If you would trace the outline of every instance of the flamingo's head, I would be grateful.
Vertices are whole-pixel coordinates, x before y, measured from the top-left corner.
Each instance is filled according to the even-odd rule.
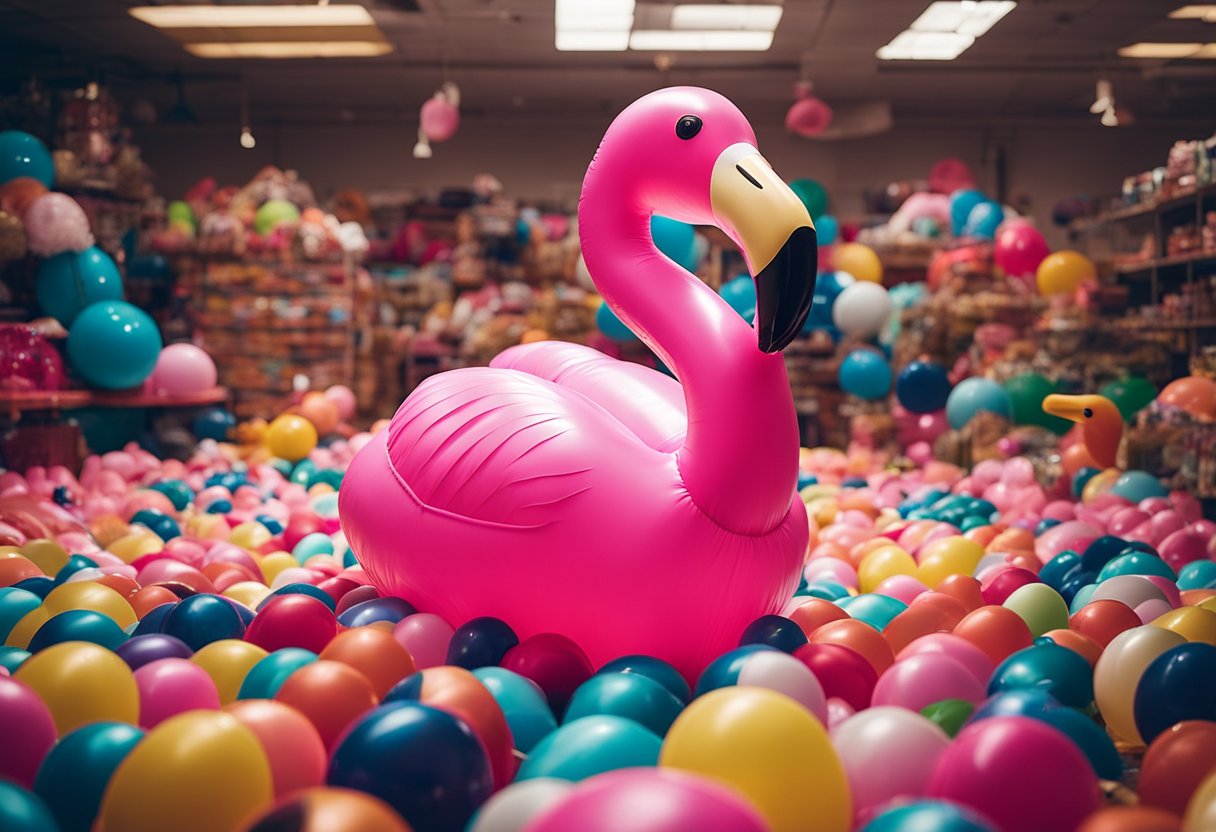
[[[645,95],[622,112],[608,129],[590,172],[610,175],[621,196],[643,213],[659,214],[691,224],[718,226],[740,247],[757,287],[757,342],[762,352],[779,352],[799,333],[809,313],[817,267],[817,241],[814,225],[804,205],[759,153],[753,129],[736,106],[720,94],[698,87],[673,87]]]

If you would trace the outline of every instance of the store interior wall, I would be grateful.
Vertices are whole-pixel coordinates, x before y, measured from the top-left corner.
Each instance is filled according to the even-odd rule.
[[[356,187],[371,193],[391,191],[435,192],[446,186],[467,186],[476,172],[490,172],[501,180],[511,196],[574,205],[585,169],[608,122],[572,122],[546,117],[485,120],[467,119],[454,139],[434,146],[434,157],[428,161],[411,158],[415,136],[412,125],[344,123],[326,125],[254,126],[258,144],[252,151],[238,147],[236,125],[160,126],[139,128],[135,136],[157,177],[158,192],[175,199],[200,177],[211,174],[222,183],[244,183],[267,163],[299,170],[323,201],[341,188]],[[972,166],[983,189],[994,189],[996,148],[1005,147],[1009,202],[1029,199],[1029,209],[1053,246],[1065,245],[1066,235],[1049,221],[1054,202],[1078,194],[1108,196],[1118,187],[1118,177],[1163,165],[1172,142],[1190,134],[1178,127],[1111,129],[1093,125],[1033,125],[992,128],[960,126],[900,126],[875,137],[821,143],[797,138],[778,127],[758,126],[759,147],[786,180],[805,177],[820,180],[833,197],[833,214],[854,218],[863,212],[863,191],[881,188],[888,182],[924,177],[933,163],[946,155],[958,156]],[[1196,125],[1194,138],[1205,133]]]

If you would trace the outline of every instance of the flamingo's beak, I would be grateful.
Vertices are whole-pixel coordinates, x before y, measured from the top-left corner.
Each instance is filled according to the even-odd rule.
[[[757,298],[756,328],[759,349],[766,353],[779,352],[800,333],[810,311],[818,262],[816,230],[805,206],[752,145],[739,142],[720,153],[713,169],[710,194],[715,221],[740,247],[756,284]]]

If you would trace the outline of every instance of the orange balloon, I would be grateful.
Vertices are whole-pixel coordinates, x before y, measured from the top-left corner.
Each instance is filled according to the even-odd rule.
[[[1216,589],[1194,589],[1192,590],[1184,590],[1180,594],[1182,605],[1187,606],[1198,606],[1210,599],[1216,596]]]
[[[32,203],[37,199],[48,192],[47,187],[39,180],[32,177],[16,177],[0,185],[0,209],[22,218]]]
[[[154,608],[165,604],[174,603],[180,600],[176,594],[166,587],[161,585],[150,585],[139,589],[127,598],[135,613],[141,619]]]
[[[42,576],[43,572],[35,563],[20,555],[11,557],[0,559],[0,587],[8,587],[28,578]]]
[[[341,662],[319,660],[302,667],[290,675],[279,690],[275,699],[295,708],[306,716],[317,730],[328,751],[332,750],[338,738],[351,723],[364,713],[377,705],[379,701],[371,682],[362,673]]]
[[[882,634],[895,654],[919,637],[938,632],[951,632],[957,621],[944,609],[933,604],[918,604],[914,603],[891,620],[883,630]]]
[[[790,614],[789,618],[796,623],[808,637],[820,627],[832,621],[847,619],[851,617],[838,605],[820,598],[809,598]]]
[[[319,654],[320,659],[341,662],[361,672],[372,684],[378,698],[382,698],[398,682],[416,671],[413,659],[405,648],[388,632],[377,628],[357,627],[338,634]]]
[[[1216,419],[1216,381],[1202,376],[1191,376],[1178,379],[1167,385],[1157,397],[1157,402],[1179,408],[1199,418]]]
[[[1090,455],[1087,447],[1082,443],[1078,443],[1066,449],[1061,456],[1063,469],[1069,476],[1073,476],[1082,468],[1088,467],[1101,470],[1102,466]]]
[[[466,669],[452,666],[440,666],[421,670],[422,682],[417,701],[448,712],[466,722],[479,737],[487,750],[493,772],[495,789],[503,788],[510,783],[516,773],[517,761],[513,752],[513,738],[503,712],[494,697],[484,685]]]
[[[115,574],[108,574],[95,579],[94,582],[103,585],[107,586],[113,589],[129,601],[131,595],[140,588],[139,584],[134,580],[123,575]]]
[[[1069,629],[1082,633],[1089,637],[1104,649],[1115,636],[1124,631],[1141,625],[1141,621],[1134,611],[1124,603],[1113,599],[1102,599],[1091,602],[1069,618]]]
[[[274,700],[253,699],[234,702],[223,708],[253,733],[263,748],[270,766],[275,798],[279,798],[298,790],[323,785],[326,777],[328,760],[325,745],[316,729],[306,716],[294,708]]]
[[[891,647],[881,633],[861,620],[849,619],[830,622],[816,629],[809,639],[811,643],[822,644],[835,644],[846,647],[863,656],[880,675],[894,663],[894,654]]]
[[[291,795],[258,815],[241,828],[242,832],[257,832],[268,829],[289,829],[293,832],[413,832],[412,827],[394,810],[378,798],[364,792],[332,787],[315,787]]]
[[[946,614],[950,623],[951,631],[971,610],[954,596],[938,591],[929,591],[919,595],[914,599],[912,606],[920,605],[933,606]]]
[[[985,547],[986,552],[1034,551],[1034,535],[1030,530],[1018,528],[1008,528],[995,536]]]
[[[1006,528],[1001,524],[994,524],[992,525],[980,526],[970,529],[962,534],[963,537],[985,547],[1000,533]]]
[[[1216,723],[1193,720],[1178,723],[1156,737],[1147,749],[1142,762],[1138,790],[1142,803],[1160,808],[1182,816],[1192,796],[1206,777],[1216,769]]]
[[[1178,816],[1158,808],[1142,806],[1114,806],[1101,809],[1087,817],[1076,832],[1182,832],[1182,819]]]
[[[850,555],[849,549],[837,543],[830,541],[821,541],[812,548],[809,555],[808,561],[826,557],[833,557],[845,561],[856,568]]]
[[[851,490],[843,493],[839,500],[839,508],[842,510],[853,510],[862,512],[872,518],[876,518],[880,514],[880,509],[872,503],[870,499]]]
[[[1092,668],[1100,657],[1104,647],[1086,635],[1078,631],[1067,629],[1056,629],[1043,634],[1058,645],[1074,651],[1086,659]]]
[[[319,436],[323,436],[333,433],[336,429],[340,420],[340,414],[336,403],[320,392],[311,392],[305,395],[299,406],[299,414],[313,424]]]
[[[980,582],[973,577],[960,574],[956,574],[947,577],[938,584],[936,588],[937,592],[949,595],[961,602],[968,612],[972,611],[984,605]]]
[[[549,340],[550,336],[548,332],[542,329],[529,329],[524,332],[520,339],[520,344],[525,344],[541,342]]]
[[[981,649],[998,665],[1013,652],[1030,646],[1033,640],[1031,632],[1023,619],[1016,613],[1002,606],[988,605],[972,611],[954,628],[954,634],[966,639]]]

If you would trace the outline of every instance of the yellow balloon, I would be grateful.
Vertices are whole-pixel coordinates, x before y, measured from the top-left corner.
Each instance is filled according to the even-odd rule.
[[[835,518],[839,510],[837,500],[833,497],[819,497],[806,504],[808,516],[816,522],[820,528],[830,525]]]
[[[268,586],[272,583],[279,573],[288,568],[300,566],[298,562],[290,553],[280,551],[269,554],[263,557],[260,566],[263,574],[263,578]]]
[[[304,458],[315,448],[318,440],[316,429],[307,419],[297,415],[284,414],[276,418],[266,429],[264,440],[267,447],[273,455],[294,463]]]
[[[859,588],[862,593],[874,592],[884,579],[897,575],[913,575],[917,570],[916,561],[905,551],[896,545],[892,544],[873,550],[861,560],[858,570]]]
[[[231,528],[222,516],[215,514],[202,514],[192,517],[187,521],[185,530],[187,534],[196,538],[222,540],[227,538]]]
[[[1216,612],[1216,595],[1205,600],[1198,605],[1198,608],[1210,610]]]
[[[320,482],[315,484],[308,489],[308,494],[314,497],[330,493],[334,493],[335,489],[328,483]]]
[[[256,550],[265,545],[272,537],[271,532],[262,523],[255,521],[249,521],[238,525],[233,528],[229,536],[229,542],[248,550]]]
[[[106,550],[128,563],[130,563],[141,557],[163,551],[164,543],[160,537],[151,531],[143,530],[133,530],[132,532],[112,542]]]
[[[1121,632],[1112,639],[1102,653],[1094,669],[1095,700],[1110,732],[1129,743],[1144,744],[1136,725],[1133,710],[1135,691],[1144,671],[1151,662],[1167,650],[1185,643],[1185,639],[1176,633],[1149,624]]]
[[[722,688],[697,698],[678,717],[665,737],[660,756],[660,766],[690,771],[716,779],[750,799],[775,832],[848,832],[852,823],[851,797],[845,773],[827,734],[817,719],[792,699],[769,689],[747,686]]]
[[[238,602],[251,609],[256,609],[257,605],[271,592],[268,586],[256,581],[241,581],[230,586],[222,593],[225,597]]]
[[[1101,495],[1109,491],[1122,473],[1116,468],[1108,468],[1093,476],[1085,485],[1082,492],[1082,502],[1088,504]]]
[[[933,541],[920,551],[919,565],[914,576],[931,589],[935,588],[941,581],[953,574],[971,575],[984,555],[984,548],[976,542],[960,536],[952,536]]]
[[[84,724],[99,721],[117,721],[138,725],[139,713],[139,693],[131,671],[125,662],[116,654],[98,645],[84,642],[64,642],[45,649],[28,658],[14,674],[15,678],[33,688],[51,712],[60,736]]]
[[[1203,780],[1191,797],[1187,805],[1182,827],[1182,832],[1211,832],[1216,829],[1216,769]]]
[[[36,539],[26,542],[20,549],[21,554],[34,563],[48,576],[54,576],[67,562],[69,558],[68,552],[57,542],[47,539]]]
[[[190,711],[168,719],[150,732],[118,766],[104,794],[99,816],[98,832],[210,832],[241,829],[241,824],[272,801],[273,793],[269,763],[256,736],[229,713],[214,711]]]
[[[1038,266],[1036,277],[1039,292],[1043,295],[1072,294],[1082,283],[1097,281],[1097,272],[1093,262],[1076,251],[1064,250],[1049,254]]]
[[[1200,607],[1180,607],[1164,614],[1151,622],[1152,625],[1171,631],[1183,637],[1189,642],[1200,642],[1216,646],[1216,612]]]
[[[885,508],[880,511],[879,517],[875,519],[875,529],[878,531],[883,531],[896,523],[900,522],[904,519],[897,510]]]
[[[835,270],[846,272],[858,280],[872,282],[881,283],[883,272],[881,261],[873,249],[863,244],[854,242],[840,244],[836,246],[832,256],[832,265]]]
[[[190,660],[205,670],[215,683],[222,704],[226,705],[236,700],[240,687],[249,671],[256,663],[268,655],[267,651],[251,643],[235,639],[224,639],[206,645],[192,656]]]
[[[10,632],[6,642],[8,646],[25,648],[38,630],[50,617],[71,610],[89,610],[108,615],[121,628],[127,628],[138,620],[133,609],[123,596],[110,587],[90,581],[80,581],[62,584],[47,595],[41,606],[33,610],[21,619]]]

